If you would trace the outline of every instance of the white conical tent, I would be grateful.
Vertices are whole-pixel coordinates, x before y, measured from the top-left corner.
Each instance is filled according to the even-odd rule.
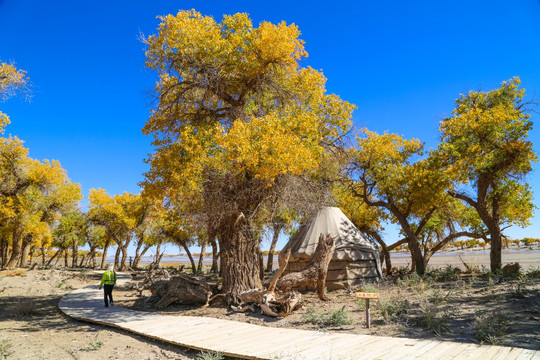
[[[291,256],[285,273],[303,270],[316,249],[320,234],[330,234],[335,241],[335,250],[328,269],[327,282],[328,289],[351,288],[370,281],[376,281],[381,278],[382,274],[380,260],[380,252],[377,244],[365,237],[343,213],[338,207],[325,207],[318,212],[316,216],[302,224],[298,230],[290,239],[281,252],[280,257],[284,255],[287,249],[291,248]]]

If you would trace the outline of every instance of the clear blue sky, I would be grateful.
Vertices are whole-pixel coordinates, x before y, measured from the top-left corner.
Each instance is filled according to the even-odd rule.
[[[13,121],[6,131],[23,139],[33,158],[59,160],[72,180],[81,184],[85,196],[90,188],[104,187],[111,195],[125,191],[139,192],[138,183],[147,167],[142,160],[152,151],[150,140],[140,132],[152,106],[150,92],[156,75],[145,69],[144,46],[139,39],[140,34],[153,35],[158,24],[157,16],[193,8],[220,21],[222,14],[248,12],[256,24],[262,21],[296,23],[300,28],[309,56],[305,64],[322,70],[328,79],[327,90],[359,106],[354,115],[355,125],[380,132],[388,131],[424,140],[429,148],[438,142],[438,122],[452,111],[454,99],[470,89],[491,90],[512,76],[520,76],[529,98],[540,97],[540,0],[492,1],[308,1],[168,1],[110,0],[76,1],[0,0],[0,60],[13,61],[31,76],[33,96],[30,102],[16,98],[0,105]],[[531,227],[524,229],[511,229],[506,232],[513,237],[540,237],[540,216],[536,216]],[[540,207],[540,181],[537,164],[529,180],[535,192],[535,204]],[[540,143],[540,130],[537,124],[530,135],[537,151]],[[538,122],[540,116],[533,113],[533,121]]]

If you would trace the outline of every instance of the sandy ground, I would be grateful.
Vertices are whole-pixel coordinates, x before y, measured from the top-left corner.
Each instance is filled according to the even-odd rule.
[[[382,300],[388,302],[405,299],[405,311],[396,321],[386,321],[381,306],[372,303],[372,329],[365,329],[365,314],[362,303],[345,291],[329,292],[332,302],[323,302],[312,293],[305,294],[304,308],[283,319],[275,319],[252,313],[233,313],[222,307],[204,308],[179,304],[169,307],[165,312],[169,314],[207,316],[247,322],[267,326],[300,328],[305,329],[416,338],[432,338],[438,336],[418,323],[421,315],[431,311],[436,316],[448,315],[447,328],[440,335],[442,339],[477,343],[473,325],[476,316],[497,311],[504,312],[509,320],[507,332],[497,340],[499,344],[534,349],[540,349],[540,279],[484,279],[477,275],[461,275],[450,281],[442,282],[403,282],[387,281],[378,285]],[[157,342],[151,339],[106,327],[72,320],[60,312],[57,306],[62,295],[71,290],[99,282],[99,275],[86,270],[81,271],[57,270],[31,270],[17,276],[4,272],[0,272],[0,359],[197,359],[202,353]],[[340,308],[349,316],[350,324],[338,326],[325,326],[309,323],[305,317],[310,309],[327,312]],[[116,305],[151,311],[155,310],[134,304],[140,297],[127,285],[118,287],[114,292]],[[505,262],[519,261],[527,269],[540,269],[540,254],[520,252],[502,255]],[[463,256],[467,264],[479,267],[489,264],[489,256],[476,253]],[[454,254],[433,257],[432,265],[462,265],[461,260]],[[394,259],[394,266],[406,265],[407,259],[399,254]],[[144,273],[136,276],[134,281],[141,281]]]
[[[141,359],[195,359],[199,352],[193,352],[153,341],[140,336],[98,325],[72,320],[58,310],[58,303],[63,294],[74,289],[100,282],[99,275],[88,272],[51,270],[26,271],[23,276],[7,276],[5,271],[0,273],[0,359],[102,359],[134,360]]]

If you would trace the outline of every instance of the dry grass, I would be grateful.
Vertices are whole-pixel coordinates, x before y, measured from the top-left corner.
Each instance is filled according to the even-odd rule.
[[[25,276],[25,270],[19,269],[15,270],[7,270],[0,272],[0,275],[12,277],[19,276]]]

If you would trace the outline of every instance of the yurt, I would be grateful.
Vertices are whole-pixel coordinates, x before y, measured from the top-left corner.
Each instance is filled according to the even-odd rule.
[[[328,290],[343,289],[351,289],[364,283],[378,281],[382,276],[380,260],[380,252],[377,244],[365,238],[361,233],[338,207],[324,207],[314,217],[301,225],[297,232],[293,235],[280,253],[281,258],[290,247],[291,255],[284,274],[303,270],[307,265],[316,248],[320,234],[330,234],[335,241],[335,251],[329,265],[326,283]]]

